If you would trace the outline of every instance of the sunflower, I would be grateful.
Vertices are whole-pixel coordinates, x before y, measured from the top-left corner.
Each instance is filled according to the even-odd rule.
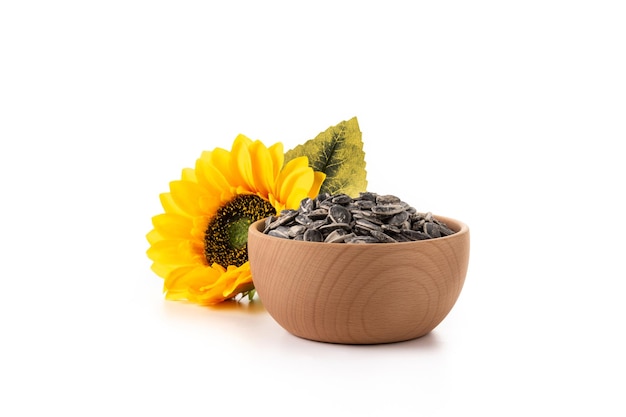
[[[160,200],[165,212],[152,217],[153,228],[146,236],[150,246],[146,253],[153,262],[151,270],[164,279],[164,292],[169,300],[185,300],[204,305],[209,305],[235,298],[240,294],[252,296],[254,288],[247,253],[247,233],[249,225],[255,221],[280,212],[285,209],[296,209],[303,198],[316,196],[325,178],[325,173],[313,171],[309,166],[307,157],[294,158],[285,165],[283,146],[280,142],[268,147],[258,140],[254,141],[240,134],[234,141],[230,151],[220,148],[203,152],[193,168],[183,169],[181,179],[169,183],[169,191],[160,195]]]

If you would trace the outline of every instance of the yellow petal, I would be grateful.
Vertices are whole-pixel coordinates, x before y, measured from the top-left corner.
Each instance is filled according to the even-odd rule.
[[[326,178],[326,174],[322,172],[316,171],[314,171],[314,181],[312,186],[310,190],[309,189],[308,197],[313,199],[314,198],[318,195],[320,190],[321,186]]]
[[[180,208],[179,208],[172,197],[171,193],[163,193],[159,195],[160,201],[162,206],[167,213],[183,214],[183,215],[187,214]]]
[[[268,149],[270,154],[272,157],[272,163],[273,161],[272,168],[273,168],[272,175],[273,178],[277,178],[280,172],[283,167],[284,161],[284,150],[282,142],[277,142]]]
[[[290,191],[286,198],[286,207],[293,209],[297,209],[301,201],[308,196],[311,188],[314,181],[314,175],[312,170],[308,170],[297,176],[293,176],[293,180],[290,185]]]
[[[211,153],[205,151],[200,158],[196,160],[195,171],[197,180],[199,185],[206,189],[207,194],[215,196],[220,194],[224,190],[229,190],[231,186],[225,178],[223,173],[216,169],[211,162]]]
[[[223,268],[215,264],[210,267],[204,267],[202,277],[190,281],[188,287],[188,299],[193,302],[204,305],[209,305],[216,304],[225,300],[223,294],[223,290],[228,282],[227,277]]]
[[[155,228],[164,238],[183,239],[188,239],[191,237],[191,233],[193,226],[193,220],[189,217],[171,213],[165,213],[153,217],[152,222]]]
[[[225,298],[231,298],[237,294],[245,290],[244,287],[252,287],[252,278],[248,261],[238,268],[235,268],[226,273],[231,275],[228,278],[228,284],[224,288],[222,294]]]
[[[236,137],[233,143],[231,151],[230,166],[230,176],[229,178],[231,185],[238,186],[249,186],[249,176],[251,176],[251,166],[247,149],[248,143],[250,143],[250,139],[241,134]]]
[[[280,199],[283,195],[282,188],[283,190],[283,184],[288,177],[296,170],[301,169],[305,167],[302,162],[307,157],[300,157],[292,160],[287,163],[280,172],[276,180],[276,183],[274,191],[274,195]]]
[[[195,247],[190,241],[182,239],[175,240],[173,239],[166,239],[154,243],[146,252],[149,258],[155,262],[170,265],[188,265],[200,263],[202,255],[203,257],[202,248]]]
[[[189,168],[185,168],[182,172],[181,179],[184,181],[197,182],[197,178],[194,169]]]
[[[158,230],[153,229],[146,235],[147,241],[151,244],[152,244],[158,241],[166,239],[157,231]]]
[[[271,190],[273,190],[275,184],[274,167],[274,162],[269,150],[259,141],[255,141],[250,146],[250,150],[252,175],[254,179],[254,183],[255,187],[254,192],[263,197],[266,198]]]
[[[199,201],[199,207],[201,212],[203,213],[210,214],[212,218],[219,208],[232,199],[232,197],[226,197],[223,200],[221,196],[225,196],[226,194],[220,193],[220,194],[213,196],[209,196],[209,195],[201,197]],[[229,195],[230,196],[230,193],[226,193]]]
[[[308,194],[314,182],[313,170],[308,165],[308,159],[304,157],[294,159],[285,165],[279,176],[277,183],[279,198],[281,202],[285,202],[288,208],[297,208],[297,203]],[[291,205],[295,197],[300,197],[295,206]],[[298,192],[298,196],[293,195]],[[291,203],[287,202],[291,199]]]
[[[198,183],[201,187],[205,188],[208,194],[219,192],[220,188],[216,185],[216,181],[210,180],[210,176],[208,175],[206,166],[210,163],[200,158],[196,160],[195,169],[196,178]]]
[[[233,183],[233,174],[231,171],[231,153],[221,148],[215,148],[208,156],[208,160],[209,164],[205,166],[207,170],[206,174],[208,179],[214,182],[217,188],[221,190],[227,190],[231,188]]]
[[[170,188],[172,197],[177,206],[186,213],[191,216],[195,216],[202,215],[199,202],[202,197],[207,195],[206,190],[194,182],[179,180],[181,181],[172,181],[170,184]]]
[[[168,292],[186,292],[189,286],[204,282],[211,279],[211,272],[208,268],[200,266],[186,266],[184,267],[176,268],[165,278],[165,286]]]
[[[211,218],[207,216],[199,216],[193,218],[193,224],[190,233],[193,239],[203,242],[205,237],[206,231]]]
[[[166,292],[165,299],[171,301],[183,301],[188,299],[188,292],[186,289],[172,290],[168,290],[164,286],[164,291]]]

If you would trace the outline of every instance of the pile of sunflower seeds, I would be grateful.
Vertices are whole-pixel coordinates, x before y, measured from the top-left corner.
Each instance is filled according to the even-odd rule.
[[[273,236],[281,238],[317,242],[342,243],[390,243],[414,241],[448,236],[455,233],[442,222],[433,217],[431,213],[419,213],[412,207],[394,195],[381,195],[371,192],[363,192],[356,199],[344,194],[331,195],[327,193],[320,194],[314,199],[306,198],[302,200],[297,210],[287,209],[282,211],[279,216],[271,216],[266,219],[264,233]]]

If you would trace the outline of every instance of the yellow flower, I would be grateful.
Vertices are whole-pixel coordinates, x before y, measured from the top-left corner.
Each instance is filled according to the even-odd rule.
[[[146,255],[153,261],[152,270],[164,279],[164,291],[168,300],[185,300],[204,305],[215,304],[242,294],[249,294],[254,288],[247,255],[247,229],[252,222],[289,208],[296,209],[303,198],[316,196],[325,177],[325,173],[317,172],[309,167],[307,157],[296,158],[284,165],[284,152],[282,143],[276,143],[268,148],[259,141],[253,141],[241,134],[234,140],[231,151],[219,148],[203,152],[193,168],[183,169],[181,179],[170,183],[170,192],[161,194],[160,199],[165,212],[152,218],[153,228],[146,236],[150,245]]]

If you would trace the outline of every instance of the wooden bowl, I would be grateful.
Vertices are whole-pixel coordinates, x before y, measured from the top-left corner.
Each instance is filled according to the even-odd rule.
[[[293,335],[316,341],[349,344],[373,344],[403,341],[420,337],[432,331],[449,313],[460,295],[466,275],[469,258],[469,228],[458,220],[435,215],[457,233],[450,236],[413,242],[356,244],[352,243],[328,243],[297,241],[270,236],[263,233],[265,220],[258,221],[249,226],[248,251],[253,281],[259,296],[266,309],[276,322]]]

